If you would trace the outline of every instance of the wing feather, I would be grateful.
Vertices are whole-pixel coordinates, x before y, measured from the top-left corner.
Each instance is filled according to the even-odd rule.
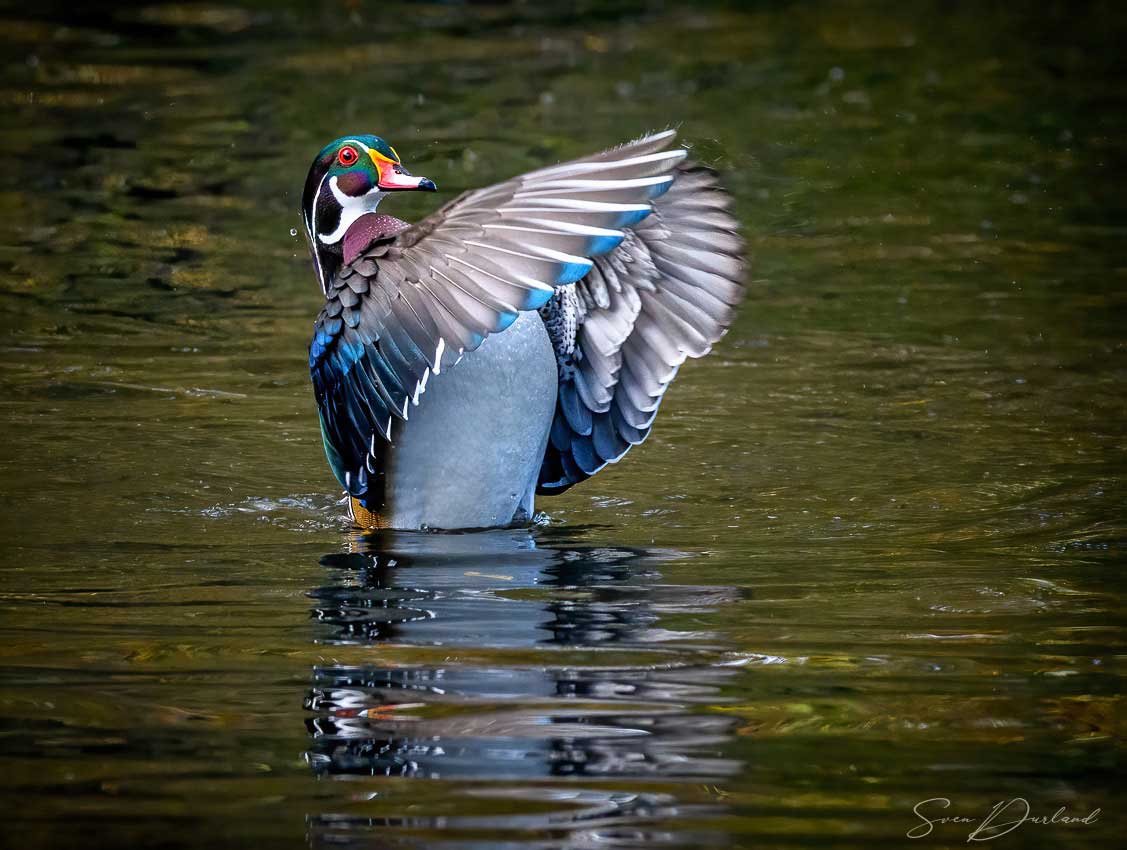
[[[664,393],[686,358],[703,356],[726,330],[743,291],[744,246],[735,220],[728,211],[729,201],[710,170],[681,163],[667,192],[654,202],[654,214],[627,229],[625,240],[612,252],[595,258],[593,271],[576,285],[580,312],[572,361],[561,373],[559,402],[538,484],[538,493],[558,494],[616,460],[647,437]]]

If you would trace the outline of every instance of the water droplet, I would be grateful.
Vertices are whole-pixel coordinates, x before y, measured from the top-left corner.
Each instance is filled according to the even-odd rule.
[[[291,228],[289,232],[290,236],[295,238],[298,234],[298,230],[295,228]]]

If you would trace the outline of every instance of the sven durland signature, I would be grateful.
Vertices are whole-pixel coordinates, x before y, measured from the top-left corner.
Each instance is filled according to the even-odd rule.
[[[948,824],[968,825],[972,827],[968,835],[967,842],[985,842],[1004,836],[1025,825],[1051,826],[1056,825],[1090,825],[1097,821],[1101,810],[1098,808],[1083,816],[1067,814],[1064,805],[1049,815],[1032,815],[1029,801],[1020,797],[999,801],[984,818],[940,812],[950,810],[951,800],[943,796],[920,801],[912,809],[921,822],[906,833],[906,837],[914,839],[929,836],[937,825]]]

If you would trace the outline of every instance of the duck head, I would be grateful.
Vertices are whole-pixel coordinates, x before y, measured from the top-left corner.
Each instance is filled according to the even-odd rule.
[[[334,268],[340,263],[343,240],[350,227],[363,215],[374,212],[382,199],[388,192],[413,190],[436,191],[436,185],[429,179],[412,175],[403,166],[394,148],[381,138],[370,134],[341,137],[323,148],[313,161],[306,180],[302,201],[302,216],[320,283],[326,290]]]

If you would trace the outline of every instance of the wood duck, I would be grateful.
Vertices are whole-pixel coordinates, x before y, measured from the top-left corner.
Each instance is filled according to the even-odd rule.
[[[743,292],[744,245],[713,171],[690,162],[670,129],[576,161],[543,168],[492,186],[464,193],[413,226],[376,210],[385,196],[396,191],[437,191],[433,181],[410,174],[391,145],[374,135],[345,136],[327,145],[314,159],[305,184],[301,209],[316,274],[326,299],[315,325],[308,359],[329,467],[347,493],[352,518],[361,528],[464,529],[506,526],[530,521],[535,495],[559,494],[617,460],[648,436],[663,394],[686,358],[703,356],[725,332]]]

